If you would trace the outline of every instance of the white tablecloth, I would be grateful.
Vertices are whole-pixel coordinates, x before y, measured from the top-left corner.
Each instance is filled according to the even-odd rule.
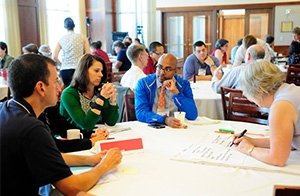
[[[188,129],[173,129],[168,127],[164,129],[156,129],[148,127],[145,123],[133,122],[121,123],[116,126],[127,127],[131,127],[132,130],[117,133],[110,136],[119,139],[138,137],[143,139],[144,153],[135,153],[124,155],[121,164],[114,170],[109,173],[116,178],[112,181],[94,186],[89,192],[96,195],[123,196],[172,196],[181,196],[185,195],[190,196],[208,195],[217,196],[259,196],[272,195],[274,185],[299,185],[300,179],[300,175],[285,174],[273,172],[266,172],[230,167],[217,166],[197,164],[170,160],[172,156],[193,143],[197,142],[204,135],[221,127],[225,128],[232,127],[237,131],[241,131],[245,128],[252,131],[265,131],[266,126],[254,124],[237,122],[224,121],[220,124],[216,124],[203,126],[195,126],[189,125]],[[90,151],[81,151],[80,154],[90,154]],[[73,171],[80,169],[73,167]]]
[[[0,100],[1,100],[7,96],[8,86],[4,84],[0,83]]]
[[[211,81],[198,81],[195,83],[191,83],[192,93],[193,91],[194,98],[198,111],[198,116],[205,116],[209,118],[222,120],[224,119],[223,114],[222,106],[221,95],[214,92],[211,87]]]

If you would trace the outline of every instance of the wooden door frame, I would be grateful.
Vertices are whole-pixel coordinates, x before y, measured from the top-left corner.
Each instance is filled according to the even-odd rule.
[[[245,35],[249,34],[250,30],[249,28],[250,18],[250,14],[257,13],[262,13],[262,10],[268,11],[265,13],[269,13],[268,20],[270,23],[268,27],[268,34],[274,34],[274,21],[275,7],[268,8],[264,7],[266,8],[249,9],[245,9],[245,31],[244,29]]]

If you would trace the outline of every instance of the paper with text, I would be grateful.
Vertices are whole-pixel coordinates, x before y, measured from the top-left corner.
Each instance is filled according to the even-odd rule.
[[[250,169],[264,171],[269,171],[286,173],[295,174],[300,174],[300,151],[292,151],[288,160],[285,167],[278,167],[269,165],[257,160],[252,157],[237,151],[235,147],[229,147],[232,141],[232,135],[211,133],[212,134],[208,134],[203,140],[196,144],[192,144],[188,147],[175,155],[170,159],[180,161],[184,161],[202,164],[208,164],[221,166],[234,167],[238,167],[246,169]]]

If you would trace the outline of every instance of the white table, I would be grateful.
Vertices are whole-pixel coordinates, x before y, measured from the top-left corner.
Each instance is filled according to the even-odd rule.
[[[300,182],[300,175],[284,174],[270,172],[266,172],[230,167],[204,165],[170,160],[171,156],[195,142],[204,135],[218,128],[231,126],[239,132],[246,128],[253,131],[258,130],[264,131],[266,126],[254,124],[236,122],[224,121],[220,124],[202,126],[195,126],[189,125],[188,129],[173,129],[168,127],[164,129],[156,129],[148,127],[146,124],[137,122],[129,122],[117,124],[118,126],[131,127],[131,130],[111,135],[117,139],[122,139],[136,137],[143,137],[144,152],[124,155],[121,164],[114,170],[109,172],[118,178],[117,180],[95,186],[88,192],[95,195],[124,196],[166,196],[164,195],[181,196],[185,195],[192,196],[206,195],[239,196],[259,196],[272,195],[274,185],[288,185],[299,186]],[[89,151],[82,151],[76,153],[85,154],[89,154]],[[79,168],[72,168],[75,170]]]
[[[0,77],[0,100],[1,100],[6,97],[7,97],[8,88],[7,84],[2,81],[2,79],[4,78]]]
[[[198,116],[205,116],[212,119],[217,119],[222,120],[224,119],[222,106],[221,95],[214,92],[212,88],[211,87],[211,81],[197,81],[196,83],[190,82],[194,98],[198,112]]]

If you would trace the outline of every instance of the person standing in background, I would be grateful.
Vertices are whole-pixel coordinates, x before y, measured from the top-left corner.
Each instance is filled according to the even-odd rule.
[[[83,35],[79,33],[75,33],[74,30],[75,25],[73,20],[69,17],[64,20],[64,26],[67,30],[67,34],[62,37],[59,41],[55,49],[53,54],[53,58],[60,67],[60,75],[63,81],[65,87],[69,86],[70,83],[75,70],[76,65],[83,54],[88,53],[90,53],[89,43],[86,37]],[[60,50],[64,50],[63,51],[62,61],[60,61],[58,57]]]
[[[1,70],[3,68],[8,68],[8,67],[13,59],[15,58],[9,55],[8,54],[8,48],[6,43],[2,42],[0,42],[0,66]]]

